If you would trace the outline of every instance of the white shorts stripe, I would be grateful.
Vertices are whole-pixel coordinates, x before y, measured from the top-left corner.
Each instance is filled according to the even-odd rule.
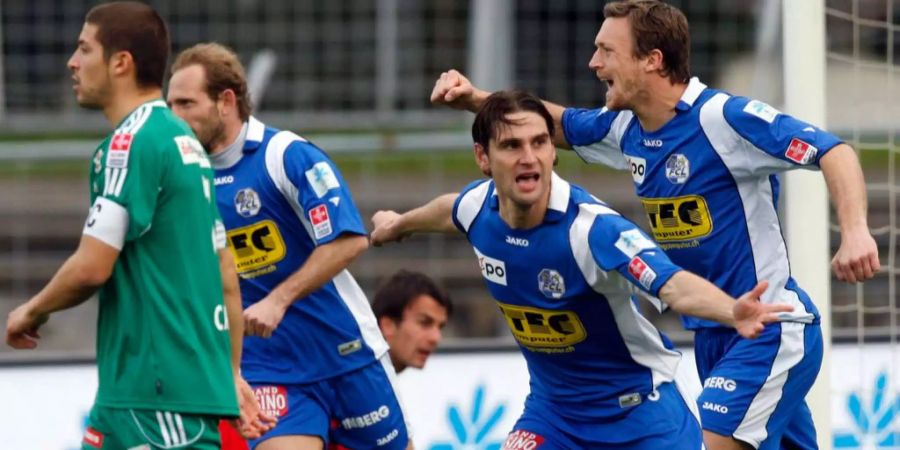
[[[781,342],[768,378],[751,403],[743,420],[733,434],[734,438],[748,443],[758,448],[761,442],[768,436],[766,426],[770,417],[774,412],[783,395],[783,388],[787,380],[790,369],[799,364],[804,357],[805,351],[804,333],[806,325],[802,323],[790,322],[781,322]]]
[[[163,418],[163,413],[157,410],[156,414],[161,434],[163,438],[166,447],[172,446],[172,440],[167,430],[167,427]]]

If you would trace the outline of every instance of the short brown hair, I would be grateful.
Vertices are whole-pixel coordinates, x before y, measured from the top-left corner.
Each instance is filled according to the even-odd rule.
[[[506,90],[495,92],[488,97],[478,110],[472,126],[472,133],[473,141],[479,144],[488,152],[490,139],[496,136],[501,125],[509,125],[514,124],[505,116],[518,112],[532,112],[538,114],[545,120],[550,136],[553,136],[555,130],[553,118],[541,100],[532,93],[522,90]]]
[[[663,68],[661,74],[673,83],[687,83],[691,77],[690,68],[690,44],[689,27],[687,19],[681,11],[675,7],[657,0],[624,0],[605,4],[604,11],[604,18],[628,18],[630,23],[633,39],[635,43],[635,57],[645,57],[656,48],[663,54]]]
[[[417,272],[405,270],[400,270],[393,275],[379,287],[374,297],[372,308],[377,319],[388,317],[399,323],[402,319],[404,312],[412,300],[422,295],[427,295],[435,299],[445,310],[448,317],[452,315],[453,305],[447,292],[439,286],[430,278],[424,274]]]
[[[165,23],[158,13],[149,6],[142,3],[131,1],[121,1],[97,5],[88,12],[84,21],[97,27],[96,39],[103,48],[104,59],[108,61],[112,54],[121,51],[130,53],[135,65],[137,86],[162,88],[170,49],[169,34]]]
[[[179,53],[174,62],[172,68],[173,73],[181,69],[195,64],[200,66],[204,69],[207,95],[212,99],[218,99],[222,92],[226,90],[232,90],[235,95],[239,116],[242,121],[248,121],[252,108],[245,71],[236,54],[226,46],[216,43],[202,43],[193,46]]]

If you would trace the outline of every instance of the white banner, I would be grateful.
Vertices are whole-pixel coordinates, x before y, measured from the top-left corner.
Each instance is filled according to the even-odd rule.
[[[521,413],[528,390],[528,373],[523,359],[517,351],[496,353],[439,354],[432,357],[423,371],[409,369],[398,377],[401,398],[413,430],[415,447],[420,450],[497,450]],[[5,404],[0,410],[0,447],[21,450],[79,450],[84,426],[96,389],[96,371],[92,365],[0,368],[0,396]],[[832,392],[834,448],[845,450],[900,450],[900,422],[894,419],[900,414],[900,348],[892,348],[887,344],[869,344],[862,348],[854,345],[836,345],[832,347]],[[691,354],[687,351],[681,376],[693,378],[691,382],[699,389]]]

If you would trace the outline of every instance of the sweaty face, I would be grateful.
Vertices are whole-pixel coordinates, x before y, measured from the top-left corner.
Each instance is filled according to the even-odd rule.
[[[634,44],[629,22],[627,18],[608,18],[603,23],[595,39],[596,49],[589,63],[589,67],[594,71],[597,77],[607,85],[606,102],[606,107],[612,110],[632,109],[641,85],[640,59],[634,57]]]
[[[200,142],[208,152],[214,151],[224,138],[225,125],[219,112],[217,102],[206,93],[206,84],[205,71],[201,65],[190,65],[175,72],[170,79],[167,98],[167,102],[174,113],[184,120],[192,129]]]
[[[485,152],[476,150],[476,157],[483,172],[490,174],[493,179],[501,202],[522,210],[527,210],[541,201],[548,201],[553,164],[556,157],[556,150],[551,140],[546,122],[538,113],[521,111],[506,115],[511,124],[500,123],[491,140],[489,151]]]
[[[108,71],[108,64],[104,57],[104,50],[100,43],[96,40],[97,26],[89,23],[85,23],[79,36],[77,46],[66,65],[72,73],[73,87],[78,104],[83,107],[93,109],[101,109],[108,103],[111,91],[111,78]]]
[[[408,367],[423,368],[427,359],[434,351],[442,338],[441,332],[448,319],[446,309],[431,296],[423,294],[413,299],[404,311],[401,321],[397,323],[388,317],[381,320],[389,322],[388,326],[382,326],[382,330],[390,347],[390,354],[393,364],[400,370]]]

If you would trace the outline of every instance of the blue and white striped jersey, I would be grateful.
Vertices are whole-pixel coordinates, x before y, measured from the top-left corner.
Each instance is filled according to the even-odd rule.
[[[332,162],[319,148],[293,133],[269,128],[251,116],[246,128],[246,137],[240,157],[228,162],[226,167],[214,160],[217,203],[227,231],[228,245],[234,254],[245,308],[263,299],[271,290],[301,267],[317,246],[326,244],[345,233],[363,235],[367,234],[346,184]],[[288,310],[271,338],[245,337],[241,373],[250,382],[306,383],[336,376],[371,363],[386,352],[387,348],[365,295],[349,272],[344,270],[318,290],[294,303]]]
[[[791,276],[787,253],[777,213],[779,185],[776,173],[797,168],[818,169],[819,158],[842,141],[823,130],[784,114],[764,103],[710,89],[694,77],[690,82],[675,110],[677,115],[657,131],[646,132],[632,112],[568,108],[564,113],[562,122],[566,139],[584,160],[631,171],[637,192],[643,204],[655,239],[675,263],[709,280],[734,297],[738,297],[763,279],[769,281],[770,287],[761,299],[765,303],[787,303],[795,306],[794,313],[782,315],[787,321],[813,322],[818,319],[818,312],[807,295]],[[691,317],[683,317],[686,328],[717,327],[722,325]]]
[[[531,395],[557,406],[563,416],[581,420],[619,417],[662,383],[671,382],[681,357],[664,336],[639,313],[632,296],[640,290],[654,296],[679,268],[635,225],[579,187],[570,184],[554,174],[551,181],[550,203],[543,224],[528,230],[512,229],[501,219],[493,182],[489,180],[476,182],[466,187],[458,197],[453,209],[454,224],[465,234],[473,247],[488,288],[525,356],[530,375]]]

